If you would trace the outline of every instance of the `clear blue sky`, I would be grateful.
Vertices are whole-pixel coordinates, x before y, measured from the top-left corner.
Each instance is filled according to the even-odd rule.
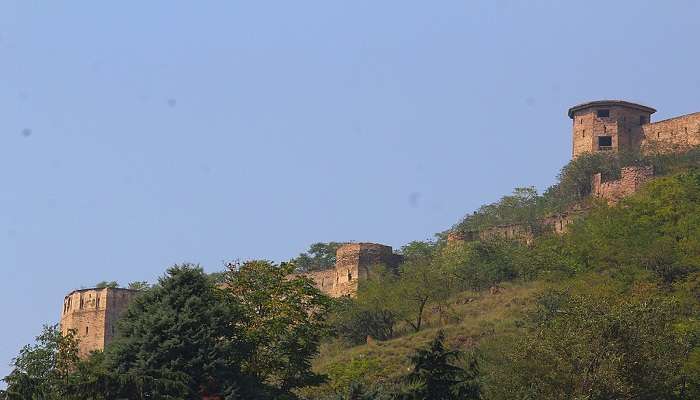
[[[566,2],[353,0],[349,1],[186,1],[52,2],[7,0],[0,4],[0,294],[3,313],[0,334],[0,375],[6,375],[10,359],[39,332],[42,324],[58,322],[62,298],[68,291],[104,280],[153,280],[173,263],[198,262],[209,271],[221,269],[223,260],[259,258],[285,260],[301,252],[312,242],[358,240],[385,243],[397,247],[442,231],[479,206],[525,184],[546,188],[570,156],[570,122],[565,113],[569,106],[591,99],[620,98],[658,107],[657,119],[700,110],[700,7],[697,1]]]

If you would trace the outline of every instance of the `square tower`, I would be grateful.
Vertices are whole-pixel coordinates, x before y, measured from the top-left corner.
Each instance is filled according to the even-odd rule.
[[[573,121],[572,132],[572,155],[574,159],[584,153],[631,151],[639,150],[644,137],[643,126],[649,124],[651,116],[656,110],[647,106],[619,100],[601,100],[580,104],[569,109],[568,114]]]

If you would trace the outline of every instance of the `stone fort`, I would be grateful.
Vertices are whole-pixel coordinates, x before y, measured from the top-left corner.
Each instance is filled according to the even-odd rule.
[[[572,120],[572,158],[585,153],[631,151],[678,151],[700,145],[700,112],[676,117],[651,123],[651,116],[656,110],[650,107],[621,100],[599,100],[576,105],[568,110],[568,115]],[[74,291],[65,296],[61,317],[61,330],[64,334],[73,329],[80,340],[80,355],[86,355],[95,350],[101,350],[115,337],[117,321],[137,292],[128,289],[110,288],[94,288]],[[381,265],[394,269],[400,261],[400,256],[393,253],[391,246],[372,243],[348,243],[337,249],[335,268],[302,274],[312,279],[321,291],[332,297],[354,296],[362,280],[367,279],[373,267]],[[592,177],[592,194],[610,203],[614,203],[634,192],[645,182],[653,178],[654,172],[650,167],[623,167],[620,180],[603,182],[599,173]],[[492,227],[478,232],[448,232],[447,239],[448,243],[496,238],[515,239],[529,243],[535,236],[530,227],[520,224],[511,224]],[[586,210],[576,205],[566,212],[548,216],[541,222],[558,234],[565,233],[568,225],[584,214]]]
[[[86,356],[92,351],[104,349],[105,345],[113,339],[116,333],[116,322],[126,309],[137,292],[133,290],[118,288],[94,288],[88,289],[75,290],[64,297],[60,323],[61,332],[65,335],[72,329],[79,340],[80,356]]]

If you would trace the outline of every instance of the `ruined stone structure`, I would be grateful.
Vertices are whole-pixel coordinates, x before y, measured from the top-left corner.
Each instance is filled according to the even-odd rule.
[[[395,255],[390,246],[372,243],[351,243],[341,246],[336,253],[336,266],[332,269],[303,274],[314,280],[318,288],[327,295],[332,297],[355,296],[360,281],[367,279],[372,268],[381,265],[390,268],[395,268],[400,260],[399,256]]]
[[[576,204],[563,212],[556,213],[546,216],[542,221],[542,225],[556,234],[560,235],[568,232],[568,226],[585,215],[587,208],[580,204]]]
[[[88,355],[91,351],[102,350],[113,339],[116,333],[116,325],[117,321],[137,292],[133,290],[117,288],[93,288],[76,290],[65,296],[61,315],[60,325],[61,331],[64,335],[73,329],[79,340],[80,357]]]
[[[572,154],[574,158],[584,153],[591,153],[605,151],[611,151],[615,152],[628,150],[632,151],[650,149],[668,151],[677,151],[690,147],[700,145],[700,113],[690,114],[652,123],[651,116],[656,110],[647,106],[619,100],[601,100],[584,103],[573,107],[568,110],[568,116],[573,120],[572,133]]]
[[[592,182],[592,194],[596,197],[603,199],[610,204],[614,204],[623,198],[634,193],[646,182],[653,178],[654,174],[654,170],[652,166],[643,166],[641,167],[633,166],[622,168],[621,175],[621,179],[613,181],[602,182],[602,178],[600,173],[594,175]]]

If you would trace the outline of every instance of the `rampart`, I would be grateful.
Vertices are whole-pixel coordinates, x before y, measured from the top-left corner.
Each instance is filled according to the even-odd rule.
[[[642,126],[644,137],[642,147],[645,152],[651,152],[655,151],[666,152],[670,152],[683,151],[695,146],[700,146],[700,112],[676,117],[648,124]]]
[[[112,341],[116,333],[117,321],[125,310],[137,291],[119,288],[93,288],[76,290],[65,296],[61,315],[60,327],[62,332],[65,336],[72,329],[75,333],[80,342],[80,357],[86,356],[92,351],[104,349],[105,345]]]
[[[602,177],[600,173],[594,175],[592,182],[592,194],[596,197],[600,198],[608,202],[608,204],[615,204],[623,198],[634,193],[646,182],[653,178],[654,171],[652,166],[644,166],[640,167],[623,167],[621,173],[621,179],[613,181],[602,182]]]

